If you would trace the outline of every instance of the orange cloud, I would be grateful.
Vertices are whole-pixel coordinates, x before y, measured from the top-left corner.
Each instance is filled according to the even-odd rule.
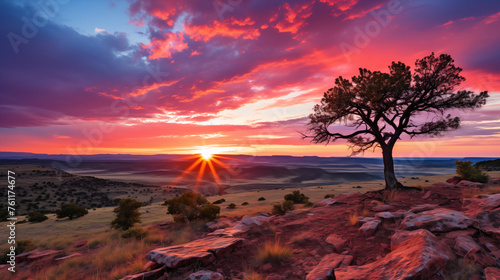
[[[292,7],[287,3],[282,7],[286,10],[286,14],[284,19],[276,24],[275,27],[281,32],[289,32],[295,35],[301,27],[306,24],[306,20],[312,13],[312,3],[308,3],[301,6]]]
[[[170,58],[174,52],[181,52],[188,48],[188,44],[184,42],[184,34],[180,32],[167,32],[163,34],[164,39],[159,39],[155,38],[147,45],[141,44],[143,49],[149,49],[150,53],[151,54],[147,57],[151,60],[162,58]]]
[[[216,36],[222,36],[236,38],[251,39],[255,39],[260,36],[260,32],[258,28],[249,27],[256,23],[248,17],[244,20],[237,20],[232,18],[221,21],[215,21],[210,25],[185,25],[184,28],[185,33],[191,38],[198,41],[201,40],[205,42]]]

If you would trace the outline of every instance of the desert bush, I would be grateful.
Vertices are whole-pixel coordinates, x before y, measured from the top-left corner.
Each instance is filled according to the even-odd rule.
[[[327,194],[323,197],[326,199],[327,198],[334,198],[335,196],[335,194]]]
[[[258,201],[262,201],[267,200],[263,197],[261,197],[258,199]]]
[[[61,209],[60,210],[56,210],[57,217],[60,218],[68,217],[71,221],[74,217],[75,218],[81,217],[87,214],[88,214],[88,212],[85,208],[80,206],[73,203],[65,203],[61,205]]]
[[[313,207],[314,205],[314,203],[308,201],[308,203],[307,201],[304,205],[304,207]]]
[[[293,203],[307,203],[309,198],[303,194],[298,190],[294,191],[290,194],[288,194],[284,196],[285,201],[293,201]]]
[[[349,220],[352,226],[356,226],[358,224],[359,220],[357,209],[353,209],[355,210],[353,212],[349,214]]]
[[[148,235],[148,231],[141,228],[130,228],[124,232],[123,233],[121,236],[123,237],[121,238],[131,238],[142,239]]]
[[[264,246],[260,247],[257,253],[257,261],[261,263],[279,263],[290,258],[293,254],[291,248],[288,246],[283,244],[279,241],[270,242],[272,241],[265,242]]]
[[[174,216],[174,221],[179,222],[187,222],[192,221],[197,219],[214,220],[220,212],[220,207],[212,204],[202,195],[198,193],[192,192],[186,192],[182,196],[165,201],[164,205],[168,206],[168,212],[166,213]]]
[[[42,222],[48,219],[48,217],[42,213],[35,211],[28,213],[28,221],[34,223]]]
[[[244,202],[240,205],[245,206],[250,204],[248,202]]]
[[[231,203],[226,207],[229,209],[235,209],[236,208],[236,204],[232,203]]]
[[[220,204],[226,201],[225,200],[224,198],[221,199],[217,200],[212,203],[215,204]]]
[[[294,210],[294,202],[289,200],[287,200],[283,202],[282,203],[273,205],[272,214],[275,215],[283,215],[288,211]]]
[[[483,183],[487,183],[489,179],[489,175],[482,171],[482,169],[477,167],[472,166],[472,162],[470,161],[460,161],[456,160],[455,162],[456,168],[456,173],[464,180]]]
[[[143,206],[143,203],[131,198],[121,199],[118,205],[113,211],[116,215],[116,217],[111,223],[112,228],[127,230],[132,227],[136,223],[141,223],[140,216],[141,215],[138,210],[138,209]]]

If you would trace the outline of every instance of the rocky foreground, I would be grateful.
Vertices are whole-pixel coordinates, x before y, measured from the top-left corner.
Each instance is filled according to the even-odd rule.
[[[475,279],[500,280],[500,193],[490,194],[468,195],[484,192],[485,185],[465,181],[449,180],[423,190],[412,189],[395,192],[348,193],[321,200],[312,208],[305,208],[290,212],[282,216],[268,215],[221,218],[207,224],[201,238],[184,244],[154,249],[144,256],[149,261],[144,268],[144,272],[127,276],[122,279],[190,279],[249,279],[249,271],[255,272],[267,280],[290,279],[320,280],[325,279],[347,280],[362,279]],[[267,241],[278,241],[292,248],[293,256],[280,262],[258,263],[255,259],[256,251]],[[489,187],[499,188],[500,179],[490,181]],[[166,223],[157,226],[167,230],[174,225]],[[42,258],[39,252],[26,258]],[[56,252],[45,252],[50,256],[56,256]]]

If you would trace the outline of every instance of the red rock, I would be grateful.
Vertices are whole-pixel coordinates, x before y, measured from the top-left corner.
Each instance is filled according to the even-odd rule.
[[[472,182],[467,180],[461,180],[457,185],[458,187],[467,188],[481,188],[485,187],[485,184],[476,182]]]
[[[287,279],[283,276],[273,273],[273,274],[268,275],[266,279],[267,280],[283,280]]]
[[[359,232],[365,236],[369,236],[373,235],[376,231],[380,223],[380,220],[374,220],[365,223],[360,227]]]
[[[394,206],[387,204],[385,205],[379,205],[372,208],[372,211],[377,212],[382,212],[389,211],[394,209]]]
[[[462,180],[462,178],[457,176],[454,176],[454,177],[447,179],[446,182],[452,184],[456,185],[457,184]]]
[[[397,211],[395,212],[383,212],[377,213],[375,214],[375,218],[382,219],[400,219],[405,217],[411,213],[404,211]]]
[[[335,204],[337,201],[336,199],[330,198],[326,198],[319,201],[314,204],[314,207],[323,207]]]
[[[129,275],[121,279],[122,280],[155,280],[164,275],[166,268],[165,266],[161,266],[163,267],[157,269],[132,275]]]
[[[244,239],[236,238],[223,238],[213,236],[201,239],[200,239],[187,243],[179,245],[156,249],[149,252],[146,256],[147,259],[160,264],[163,264],[170,268],[176,268],[188,265],[194,262],[201,262],[205,264],[211,263],[217,257],[221,257],[231,252],[241,245]]]
[[[464,199],[464,213],[469,216],[475,218],[479,222],[475,226],[482,231],[495,237],[500,241],[500,193],[496,194],[488,195],[479,195],[474,198],[468,199]]]
[[[16,255],[16,261],[18,262],[22,262],[27,260],[27,258],[33,254],[39,252],[37,251],[29,251],[27,252],[26,252]]]
[[[261,270],[267,271],[271,270],[273,268],[272,264],[268,263],[264,264],[261,268],[263,269]]]
[[[79,240],[72,243],[74,244],[72,246],[76,248],[79,248],[85,246],[87,244],[87,240]]]
[[[445,182],[437,182],[432,185],[432,187],[439,188],[445,188],[456,187],[454,186],[456,185]]]
[[[158,268],[162,266],[161,264],[155,263],[157,262],[148,261],[143,267],[143,271],[153,270]]]
[[[496,177],[498,178],[491,178],[488,183],[488,184],[493,185],[500,185],[500,177]]]
[[[466,235],[456,237],[456,243],[454,248],[458,253],[459,255],[463,256],[467,256],[474,259],[474,261],[486,266],[490,266],[496,264],[495,260],[480,246],[478,245],[472,237]]]
[[[436,204],[421,204],[423,205],[418,205],[410,209],[409,212],[418,213],[426,211],[432,210],[438,207],[438,205]]]
[[[334,234],[330,234],[326,239],[325,241],[330,244],[332,244],[337,252],[340,252],[343,248],[347,240],[338,235]]]
[[[62,251],[60,250],[45,250],[43,251],[38,251],[34,252],[29,256],[27,258],[28,261],[33,261],[49,257],[53,257],[54,256],[62,253]]]
[[[486,280],[496,280],[500,279],[500,269],[496,267],[487,267],[484,272]]]
[[[411,230],[420,228],[429,230],[435,232],[445,232],[455,230],[469,228],[475,221],[466,216],[461,212],[447,209],[443,208],[436,208],[436,209],[419,213],[414,215],[409,215],[403,220],[401,224],[401,228]]]
[[[336,280],[357,280],[361,279],[380,280],[421,279],[428,279],[447,264],[447,262],[455,259],[455,256],[449,247],[440,242],[436,236],[427,230],[418,230],[411,232],[392,238],[400,241],[393,240],[396,249],[384,257],[374,262],[360,266],[349,266],[345,268],[337,268],[334,273]]]
[[[306,280],[324,280],[331,279],[332,274],[335,269],[341,267],[347,267],[351,262],[353,258],[352,256],[341,255],[333,253],[325,256],[315,268],[310,272],[306,275]]]
[[[262,216],[263,215],[255,216],[251,217],[246,215],[241,219],[241,223],[250,227],[259,227],[269,225],[270,217]]]
[[[209,271],[205,270],[201,270],[201,271],[196,272],[189,275],[185,280],[224,280],[224,278],[222,274],[218,272]]]
[[[73,258],[77,257],[82,256],[82,254],[77,252],[63,257],[53,259],[56,261],[62,261]]]
[[[456,237],[465,235],[468,236],[473,236],[477,231],[478,230],[471,228],[467,228],[469,229],[453,231],[446,233],[444,237],[447,238],[451,239],[455,239]]]

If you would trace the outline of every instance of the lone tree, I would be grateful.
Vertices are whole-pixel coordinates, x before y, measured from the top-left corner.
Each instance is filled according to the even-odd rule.
[[[314,113],[309,116],[308,134],[303,134],[303,138],[311,138],[313,143],[329,143],[341,139],[346,139],[350,146],[353,156],[369,149],[382,148],[386,189],[394,189],[402,186],[396,179],[392,154],[395,143],[405,134],[412,138],[419,135],[439,136],[443,132],[456,129],[460,126],[460,117],[454,117],[444,112],[455,109],[475,109],[484,105],[488,96],[486,91],[476,94],[467,90],[454,90],[466,79],[460,75],[462,69],[454,65],[454,61],[450,55],[443,54],[438,57],[432,54],[416,61],[413,75],[409,67],[400,62],[390,64],[388,73],[360,68],[359,75],[352,77],[352,81],[339,77],[335,81],[335,86],[324,93],[321,103],[314,106]],[[345,132],[336,126],[337,132],[330,131],[331,127],[338,124],[343,124],[351,129]]]
[[[112,211],[116,214],[116,218],[110,223],[113,228],[126,230],[133,226],[136,223],[141,223],[140,217],[141,213],[137,210],[144,205],[143,203],[131,198],[127,198],[119,201],[118,207],[117,207]]]
[[[74,217],[75,218],[81,217],[87,214],[88,214],[88,210],[81,206],[77,205],[73,203],[66,203],[61,205],[61,209],[60,210],[56,210],[57,218],[61,218],[68,217],[71,221]]]

